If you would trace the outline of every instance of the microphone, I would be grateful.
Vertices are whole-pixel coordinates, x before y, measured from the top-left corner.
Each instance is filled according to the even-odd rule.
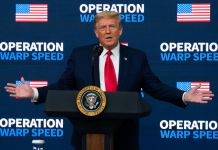
[[[103,47],[98,45],[96,45],[93,47],[92,58],[93,59],[94,59],[100,56],[103,51]]]
[[[96,59],[100,56],[103,51],[103,47],[98,45],[96,45],[93,47],[92,54],[92,59],[91,63],[92,69],[92,79],[93,85],[96,85],[95,77],[96,67],[95,68]]]

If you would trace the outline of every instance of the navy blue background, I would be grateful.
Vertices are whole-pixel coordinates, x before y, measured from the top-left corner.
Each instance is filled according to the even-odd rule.
[[[64,53],[65,57],[64,61],[59,62],[31,61],[0,61],[0,67],[1,71],[0,76],[0,118],[48,118],[44,112],[44,104],[36,105],[32,104],[29,100],[17,100],[10,98],[3,88],[7,82],[14,82],[24,76],[26,80],[48,80],[49,84],[57,80],[66,66],[66,61],[73,48],[97,42],[93,30],[93,23],[81,23],[79,15],[79,5],[83,3],[103,3],[99,0],[92,1],[88,0],[73,1],[69,0],[14,0],[12,1],[0,1],[0,42],[18,42],[22,41],[29,42],[64,42]],[[217,1],[199,0],[184,0],[176,1],[172,0],[162,1],[138,0],[130,1],[123,2],[126,3],[145,3],[145,21],[142,23],[123,23],[124,31],[120,41],[128,42],[130,46],[143,50],[147,53],[148,59],[154,73],[158,75],[163,82],[175,87],[177,81],[207,81],[211,83],[211,90],[218,96],[216,85],[218,84],[217,78],[218,72],[217,62],[162,62],[160,58],[160,44],[163,42],[217,42],[218,36],[218,6]],[[212,102],[206,105],[196,104],[190,104],[187,108],[183,109],[177,107],[154,99],[147,95],[144,99],[153,106],[153,113],[148,117],[140,120],[140,146],[141,150],[150,149],[175,149],[179,150],[188,149],[216,149],[218,145],[218,140],[170,139],[160,139],[160,129],[159,124],[161,120],[214,120],[218,121],[217,97],[214,98]],[[177,3],[187,3],[200,2],[210,2],[211,6],[211,23],[176,23],[176,9]],[[15,4],[27,3],[48,3],[48,23],[15,23]],[[70,143],[71,137],[73,130],[72,124],[65,118],[64,123],[64,136],[60,138],[45,138],[47,150],[58,150],[61,148],[65,150],[72,150]],[[5,150],[11,150],[16,148],[30,150],[32,137],[27,137],[0,137],[0,149]],[[114,0],[104,1],[104,3],[122,3]]]

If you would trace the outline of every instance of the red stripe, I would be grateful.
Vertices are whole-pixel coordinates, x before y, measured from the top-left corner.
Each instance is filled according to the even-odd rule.
[[[210,16],[210,13],[202,13],[197,12],[193,13],[178,13],[177,16],[184,15],[184,16],[197,15],[206,15]]]
[[[30,8],[49,8],[46,6],[34,6],[30,5]]]
[[[47,14],[49,12],[45,11],[30,11],[30,15],[32,13],[38,13]]]
[[[35,6],[33,7],[37,6],[40,7],[44,6],[48,7],[48,4],[30,4],[30,6]]]
[[[177,22],[210,22],[210,20],[177,20]]]
[[[48,22],[48,20],[16,20],[16,22]]]
[[[192,4],[192,9],[201,8],[206,8],[210,9],[210,6],[193,6]]]
[[[48,16],[44,14],[27,14],[29,15],[21,14],[23,15],[20,14],[15,15],[18,16]]]
[[[49,81],[43,80],[30,80],[30,82],[47,82]]]

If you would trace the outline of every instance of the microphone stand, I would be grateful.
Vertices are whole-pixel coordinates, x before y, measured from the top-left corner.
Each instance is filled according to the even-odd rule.
[[[96,59],[100,56],[103,51],[103,47],[98,45],[96,45],[93,47],[92,56],[91,64],[92,70],[92,83],[95,87],[96,86],[96,82],[95,77],[96,69],[95,65],[96,67],[95,63],[96,65]]]

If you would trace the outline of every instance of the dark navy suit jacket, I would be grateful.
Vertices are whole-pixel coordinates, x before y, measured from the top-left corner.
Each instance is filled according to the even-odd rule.
[[[136,91],[140,92],[141,88],[147,93],[153,97],[157,99],[172,103],[178,106],[183,107],[185,106],[182,100],[182,96],[183,92],[177,89],[162,83],[152,72],[148,63],[145,53],[139,50],[135,49],[126,46],[120,45],[120,61],[118,83],[118,91]],[[92,77],[92,68],[91,64],[92,50],[95,45],[90,45],[88,46],[80,47],[74,49],[68,61],[66,70],[65,70],[60,78],[57,83],[43,88],[39,88],[39,102],[44,102],[48,89],[71,90],[79,90],[86,86],[93,84]],[[100,87],[99,74],[99,61],[97,58],[97,62],[95,65],[96,71],[95,76],[96,86]]]
[[[149,66],[145,53],[139,50],[128,47],[121,45],[120,48],[120,58],[118,84],[118,91],[136,91],[140,92],[141,88],[150,95],[157,99],[172,103],[176,105],[182,107],[186,107],[182,100],[183,92],[177,89],[162,83],[152,72]],[[57,89],[62,90],[79,90],[88,85],[92,85],[93,81],[92,76],[92,65],[91,60],[92,56],[92,52],[94,45],[90,45],[88,46],[80,47],[74,49],[68,61],[66,70],[64,72],[57,83],[47,87],[39,88],[39,102],[43,102],[46,96],[47,90]],[[138,120],[127,120],[115,134],[114,139],[114,150],[139,150],[138,139]],[[99,61],[97,58],[95,66],[96,70],[95,75],[96,86],[100,87],[99,76]],[[74,133],[74,144],[77,150],[81,150],[81,144],[79,140],[79,134]]]

